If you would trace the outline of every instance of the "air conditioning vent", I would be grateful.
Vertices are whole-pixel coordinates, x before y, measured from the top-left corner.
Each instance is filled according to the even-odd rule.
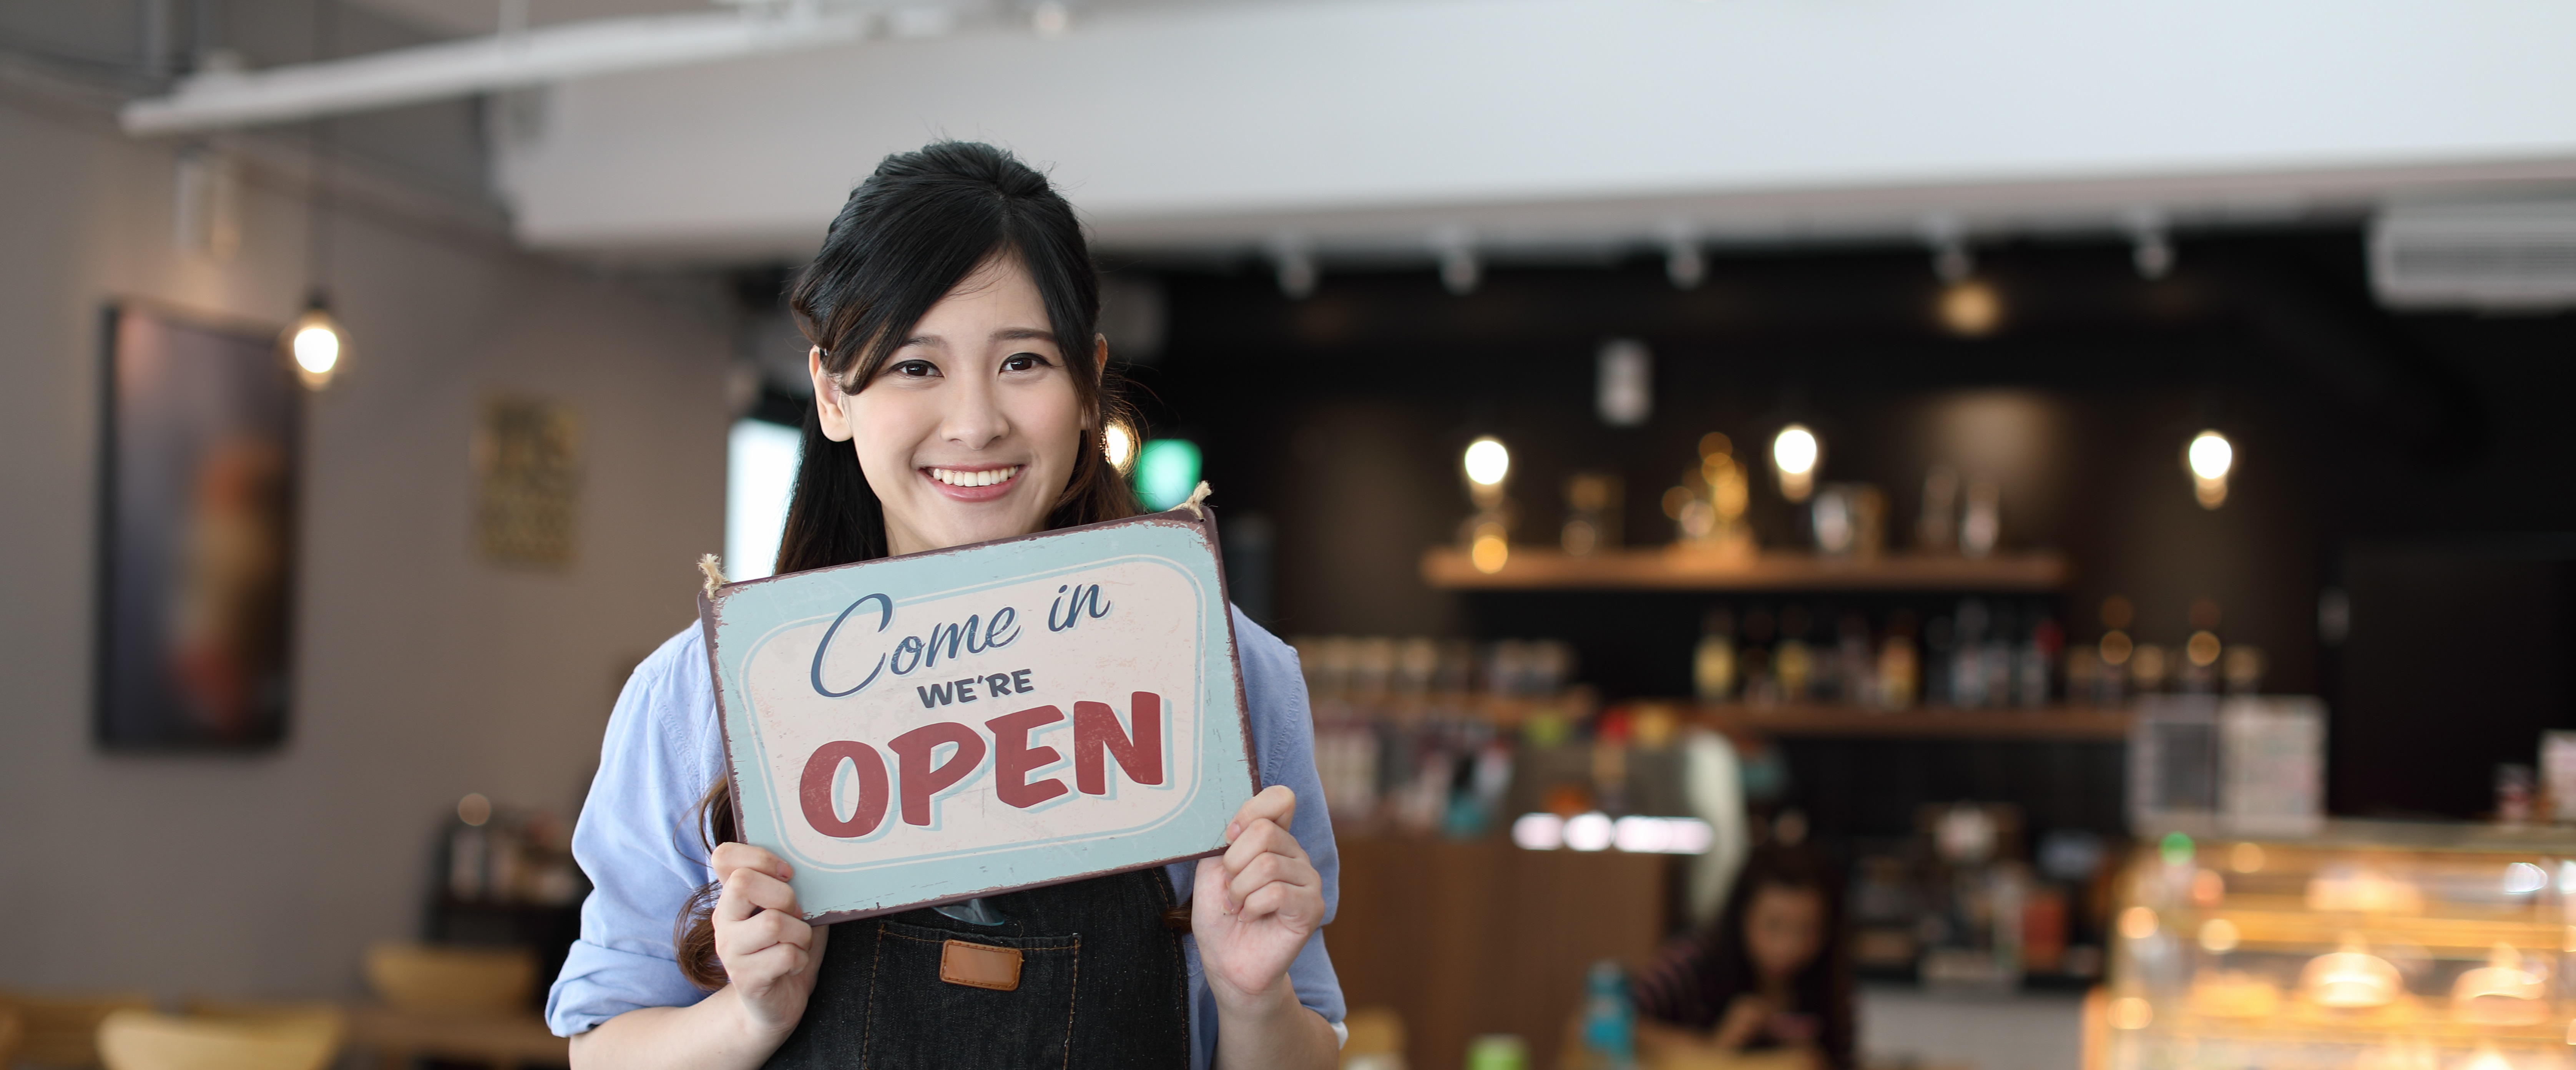
[[[2565,201],[2394,207],[2382,210],[2373,221],[2370,239],[2370,264],[2374,288],[2384,305],[2407,308],[2463,308],[2541,310],[2576,306],[2576,200]]]

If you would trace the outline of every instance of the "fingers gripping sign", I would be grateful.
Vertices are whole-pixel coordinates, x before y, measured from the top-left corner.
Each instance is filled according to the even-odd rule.
[[[1283,983],[1289,966],[1322,922],[1325,909],[1321,877],[1289,829],[1298,802],[1292,789],[1274,784],[1244,803],[1227,826],[1228,850],[1198,861],[1192,904],[1192,928],[1211,987],[1222,997],[1258,997]]]
[[[713,911],[715,948],[729,980],[728,987],[756,1024],[778,1030],[792,1029],[802,1014],[811,991],[829,931],[804,922],[790,880],[794,868],[768,850],[731,841],[717,847],[710,861],[723,887]]]

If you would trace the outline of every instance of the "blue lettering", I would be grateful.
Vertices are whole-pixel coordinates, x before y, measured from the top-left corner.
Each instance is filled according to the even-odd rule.
[[[920,666],[925,649],[922,639],[917,636],[907,636],[898,643],[894,652],[891,667],[899,675],[906,675]],[[907,654],[911,657],[909,663],[905,659]]]
[[[975,635],[979,621],[977,617],[971,615],[964,624],[936,624],[929,634],[927,651],[923,665],[933,665],[939,660],[942,643],[946,644],[946,656],[952,661],[956,659],[962,641],[971,649],[972,645],[966,638]]]
[[[880,592],[861,597],[843,610],[830,627],[816,649],[810,673],[811,686],[820,694],[829,698],[846,697],[866,688],[885,667],[885,656],[881,656],[866,678],[849,689],[837,692],[830,690],[822,681],[821,670],[825,656],[840,626],[861,606],[874,599],[880,605],[880,620],[876,630],[881,633],[890,624],[893,608],[890,598]]]
[[[1095,619],[1105,616],[1112,606],[1101,600],[1101,587],[1097,584],[1071,587],[1071,600],[1069,604],[1060,596],[1050,608],[1048,623],[1050,631],[1061,631],[1070,629],[1086,616]],[[1069,588],[1059,587],[1059,596]]]

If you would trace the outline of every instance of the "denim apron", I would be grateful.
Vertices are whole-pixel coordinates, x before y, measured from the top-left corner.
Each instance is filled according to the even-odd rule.
[[[807,1008],[796,1030],[765,1065],[778,1070],[913,1070],[917,1068],[1134,1067],[1187,1068],[1190,1058],[1187,978],[1181,934],[1166,922],[1175,900],[1163,869],[1156,868],[983,898],[978,912],[925,909],[832,925]],[[1008,987],[982,964],[1006,961],[1017,952],[1016,974]],[[957,913],[992,919],[989,925],[961,919]]]

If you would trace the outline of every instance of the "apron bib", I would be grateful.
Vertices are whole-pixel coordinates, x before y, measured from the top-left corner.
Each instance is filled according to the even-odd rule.
[[[1002,917],[999,924],[979,925],[927,909],[832,925],[813,991],[798,1027],[765,1065],[774,1070],[925,1070],[929,1068],[1188,1067],[1190,1055],[1187,979],[1181,936],[1163,922],[1174,897],[1163,869],[1157,868],[988,897],[981,901]]]

